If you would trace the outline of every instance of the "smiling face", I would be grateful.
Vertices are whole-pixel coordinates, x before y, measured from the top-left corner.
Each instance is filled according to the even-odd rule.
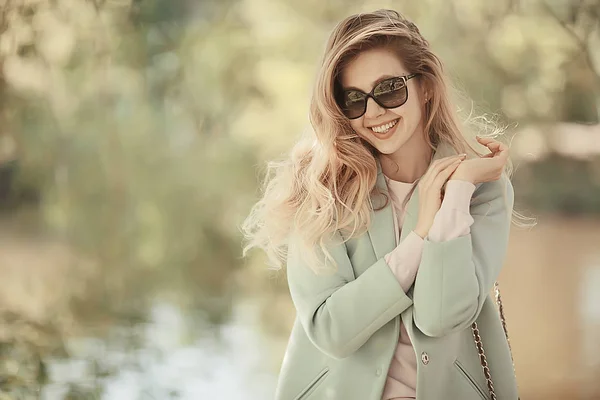
[[[386,109],[375,102],[372,98],[368,98],[365,115],[349,121],[355,132],[371,144],[382,154],[393,154],[409,141],[416,139],[423,139],[422,116],[423,94],[417,78],[407,80],[408,98],[404,105],[391,109]],[[404,76],[408,75],[413,71],[408,71],[396,54],[385,48],[365,50],[345,66],[340,75],[340,82],[344,91],[351,88],[358,89],[368,94],[376,84],[389,77]]]

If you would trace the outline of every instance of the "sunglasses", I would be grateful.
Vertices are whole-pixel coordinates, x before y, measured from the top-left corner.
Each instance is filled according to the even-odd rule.
[[[412,78],[418,75],[418,73],[408,75],[390,78],[386,79],[379,83],[372,89],[370,93],[365,93],[357,89],[345,90],[341,95],[338,101],[340,107],[345,116],[349,119],[356,119],[362,116],[366,111],[369,96],[379,105],[384,108],[389,109],[398,107],[404,104],[408,99],[408,94],[407,81]]]

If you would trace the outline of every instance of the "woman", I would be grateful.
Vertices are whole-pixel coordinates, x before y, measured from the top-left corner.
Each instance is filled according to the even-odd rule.
[[[286,261],[288,285],[297,314],[281,369],[276,396],[280,400],[319,399],[361,400],[398,399],[518,399],[510,350],[495,306],[489,294],[505,260],[513,203],[513,188],[507,176],[508,147],[490,138],[476,139],[490,151],[483,156],[467,144],[449,99],[442,66],[415,25],[391,9],[347,17],[336,26],[329,39],[311,103],[310,116],[316,139],[295,146],[289,159],[271,165],[262,199],[255,206],[243,227],[250,241],[243,254],[251,247],[262,247],[277,267]],[[473,335],[479,337],[485,357],[481,357]]]

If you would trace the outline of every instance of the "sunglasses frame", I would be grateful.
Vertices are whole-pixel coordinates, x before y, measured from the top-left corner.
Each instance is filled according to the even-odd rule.
[[[405,104],[408,100],[409,95],[407,81],[419,75],[419,73],[415,73],[407,75],[387,78],[382,81],[378,83],[373,87],[369,93],[366,93],[358,89],[353,89],[344,91],[344,93],[351,91],[359,92],[365,96],[364,108],[361,114],[356,117],[349,118],[344,112],[344,114],[349,120],[357,119],[363,116],[366,112],[369,97],[371,98],[380,106],[386,109],[396,108],[401,106]],[[374,92],[377,87],[383,83],[395,79],[402,79],[406,92],[406,98],[403,103],[394,106],[388,107],[379,102],[374,95]],[[341,108],[343,114],[343,107],[339,107]]]

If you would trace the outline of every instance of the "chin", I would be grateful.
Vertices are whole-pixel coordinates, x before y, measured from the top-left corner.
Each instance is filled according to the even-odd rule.
[[[374,147],[382,154],[388,155],[393,154],[399,150],[405,142],[401,142],[399,143],[394,143],[378,144]]]
[[[401,131],[394,134],[394,135],[386,139],[381,139],[371,134],[368,141],[381,153],[388,155],[394,153],[404,145],[406,141],[406,139]]]

